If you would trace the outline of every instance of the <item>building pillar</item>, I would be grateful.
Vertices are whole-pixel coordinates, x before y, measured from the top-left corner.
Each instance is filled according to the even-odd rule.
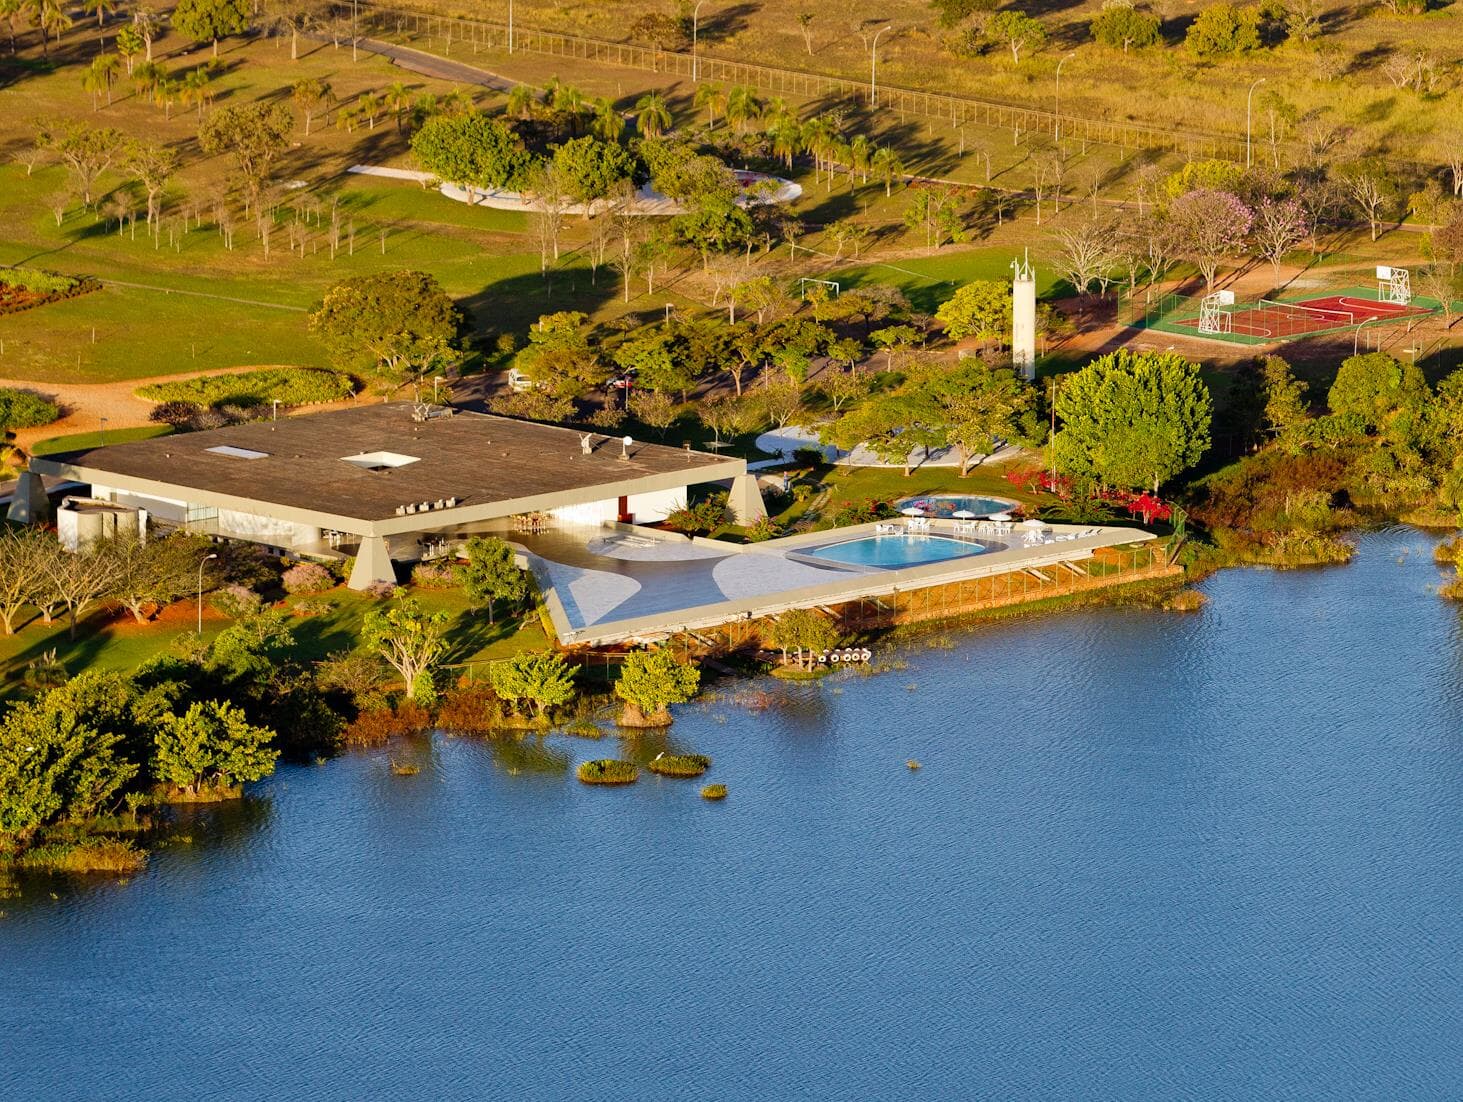
[[[733,478],[728,500],[728,505],[732,512],[736,523],[740,525],[750,525],[767,516],[767,511],[761,495],[755,475],[744,473]]]
[[[348,583],[349,588],[363,590],[374,584],[382,582],[396,584],[395,572],[389,555],[385,538],[381,536],[364,536],[361,540]]]
[[[38,474],[27,471],[21,473],[18,477],[13,495],[6,516],[10,521],[26,524],[42,524],[49,520],[51,515],[50,504],[42,477]]]
[[[1014,275],[1013,286],[1013,319],[1012,342],[1013,365],[1020,378],[1029,381],[1035,380],[1036,358],[1036,342],[1037,298],[1034,271],[1028,257],[1023,260],[1013,262]]]

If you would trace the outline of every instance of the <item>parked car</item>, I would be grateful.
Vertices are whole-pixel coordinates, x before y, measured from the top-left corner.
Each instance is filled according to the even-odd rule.
[[[529,377],[517,368],[510,368],[507,377],[508,385],[511,391],[520,392],[534,389],[536,385]]]

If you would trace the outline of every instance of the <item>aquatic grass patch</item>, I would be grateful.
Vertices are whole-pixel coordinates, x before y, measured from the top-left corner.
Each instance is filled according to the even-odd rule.
[[[581,763],[576,770],[577,779],[582,783],[594,785],[624,785],[631,784],[638,780],[639,769],[633,762],[617,759],[595,759]]]
[[[127,841],[103,838],[74,842],[44,844],[27,850],[14,861],[15,867],[30,871],[39,871],[57,873],[90,874],[101,873],[127,875],[142,871],[146,864],[146,854]]]
[[[647,764],[647,768],[657,775],[674,778],[692,778],[702,776],[711,766],[711,758],[700,754],[672,754],[660,753]]]
[[[711,801],[718,801],[726,798],[728,791],[726,784],[715,783],[706,785],[701,788],[700,793],[701,798]]]
[[[306,406],[340,401],[355,395],[357,383],[349,374],[317,368],[279,367],[232,374],[206,376],[163,382],[140,387],[136,392],[138,397],[157,402],[185,402],[204,407],[224,405],[263,406],[275,401],[288,406]]]

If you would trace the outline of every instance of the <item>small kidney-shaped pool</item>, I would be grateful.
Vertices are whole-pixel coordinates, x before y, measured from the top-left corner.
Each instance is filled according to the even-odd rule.
[[[984,545],[971,541],[936,535],[885,534],[859,538],[802,552],[806,557],[850,565],[885,568],[896,568],[921,565],[975,555],[985,551]]]

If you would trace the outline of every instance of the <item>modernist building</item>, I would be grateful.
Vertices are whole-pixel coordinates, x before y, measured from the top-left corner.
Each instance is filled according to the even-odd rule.
[[[509,530],[515,517],[547,514],[563,524],[599,525],[619,520],[656,521],[685,504],[688,486],[715,482],[729,486],[731,508],[742,523],[764,516],[762,501],[743,459],[412,403],[383,403],[268,422],[260,422],[35,458],[11,505],[12,519],[41,520],[46,508],[41,476],[60,477],[90,486],[90,499],[145,511],[145,522],[262,544],[288,553],[322,558],[356,556],[349,583],[354,589],[394,579],[393,561],[416,561],[428,548],[476,533]]]

